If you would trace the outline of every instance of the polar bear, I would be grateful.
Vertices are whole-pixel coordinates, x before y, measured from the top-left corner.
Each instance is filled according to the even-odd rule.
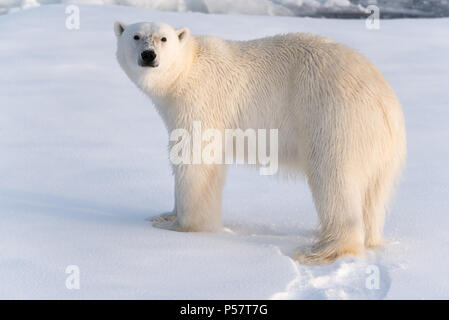
[[[298,250],[293,257],[302,263],[319,264],[328,263],[343,255],[361,255],[365,249],[381,245],[386,206],[405,162],[406,152],[405,126],[401,106],[394,92],[383,76],[365,57],[351,49],[328,38],[302,33],[280,35],[249,41],[229,41],[209,36],[193,36],[187,28],[175,29],[165,23],[139,23],[128,25],[116,21],[114,28],[117,39],[117,59],[126,74],[155,104],[169,132],[178,128],[192,129],[192,123],[199,120],[204,127],[220,130],[227,128],[279,128],[279,165],[288,172],[302,174],[310,187],[320,223],[320,234],[315,245],[307,250]],[[155,227],[185,232],[216,231],[221,229],[221,207],[226,165],[218,164],[185,165],[173,165],[175,184],[175,207],[173,212],[153,219]]]

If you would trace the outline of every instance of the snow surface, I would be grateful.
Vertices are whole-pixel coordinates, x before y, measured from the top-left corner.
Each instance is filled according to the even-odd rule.
[[[414,17],[440,17],[449,16],[449,0],[429,0],[423,1],[407,0],[290,0],[176,0],[0,0],[0,14],[20,8],[27,8],[42,5],[59,3],[70,4],[113,4],[148,8],[160,10],[185,12],[189,11],[207,13],[231,13],[265,15],[298,16],[350,18],[363,18],[372,13],[366,8],[372,5],[378,6],[382,18]]]
[[[449,143],[448,109],[449,57],[449,19],[381,21],[381,30],[367,30],[363,20],[345,20],[158,12],[146,9],[118,6],[81,6],[81,30],[65,29],[65,6],[54,4],[0,16],[0,298],[91,298],[322,299],[449,298],[449,231]],[[173,184],[166,153],[167,133],[152,104],[126,77],[115,60],[115,38],[112,27],[114,20],[135,21],[164,21],[176,26],[188,26],[195,34],[207,33],[230,39],[248,39],[292,31],[311,32],[332,37],[359,50],[377,64],[396,90],[403,104],[408,132],[408,162],[402,183],[386,223],[387,244],[361,258],[345,258],[325,267],[302,266],[288,258],[295,247],[311,245],[317,221],[311,197],[305,183],[259,176],[258,171],[240,167],[232,168],[225,188],[223,214],[227,232],[217,234],[172,232],[153,228],[145,219],[170,210],[173,205]],[[67,265],[78,265],[81,273],[81,289],[68,291],[65,286]],[[380,289],[369,289],[365,286],[372,265],[380,269]]]

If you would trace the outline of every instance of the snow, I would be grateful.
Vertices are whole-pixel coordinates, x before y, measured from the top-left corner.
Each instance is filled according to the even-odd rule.
[[[16,10],[42,5],[59,3],[68,4],[111,4],[140,7],[169,11],[214,13],[270,15],[293,16],[328,17],[351,18],[365,18],[371,13],[365,9],[371,5],[379,6],[381,17],[386,18],[411,17],[438,17],[449,16],[449,0],[428,0],[424,1],[406,0],[321,0],[247,0],[243,1],[231,0],[0,0],[0,14]]]
[[[310,299],[449,298],[448,256],[449,240],[449,166],[448,86],[449,80],[449,19],[381,20],[380,30],[367,30],[363,20],[344,20],[165,12],[121,6],[81,6],[80,30],[66,30],[64,4],[34,8],[0,16],[0,241],[0,298],[52,298],[75,299],[81,298]],[[226,230],[217,234],[172,232],[153,228],[146,218],[171,210],[173,203],[173,183],[167,159],[167,133],[150,100],[137,90],[120,69],[115,59],[115,38],[112,27],[114,20],[129,22],[152,20],[188,27],[196,34],[208,33],[230,39],[248,39],[292,31],[315,33],[332,37],[357,49],[369,57],[382,71],[395,89],[404,107],[408,136],[408,161],[403,180],[388,216],[385,233],[388,240],[383,248],[368,251],[365,257],[341,259],[331,265],[320,267],[302,266],[289,258],[295,247],[311,245],[317,220],[311,197],[305,183],[259,176],[258,171],[239,167],[232,168],[225,188],[223,213]],[[65,285],[69,264],[80,267],[80,290],[68,290]],[[366,285],[372,270],[379,270],[379,290]]]

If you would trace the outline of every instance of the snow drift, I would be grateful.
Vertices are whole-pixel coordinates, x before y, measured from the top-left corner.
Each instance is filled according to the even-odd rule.
[[[0,0],[0,14],[13,10],[46,4],[68,3],[79,4],[111,4],[131,6],[155,9],[159,10],[185,12],[189,11],[207,13],[269,15],[322,17],[339,18],[365,18],[371,11],[366,8],[373,4],[379,7],[382,18],[415,17],[438,17],[449,16],[449,0],[430,0],[424,1],[402,0],[395,1],[387,0],[247,0],[243,1],[235,0]]]

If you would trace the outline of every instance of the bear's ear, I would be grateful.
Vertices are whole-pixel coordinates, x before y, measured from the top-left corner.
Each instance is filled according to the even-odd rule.
[[[184,28],[176,30],[176,34],[178,35],[179,42],[183,44],[183,42],[184,44],[189,37],[190,36],[190,32],[188,28]]]
[[[114,30],[117,37],[120,37],[123,33],[126,27],[126,24],[122,22],[118,21],[114,23]]]

